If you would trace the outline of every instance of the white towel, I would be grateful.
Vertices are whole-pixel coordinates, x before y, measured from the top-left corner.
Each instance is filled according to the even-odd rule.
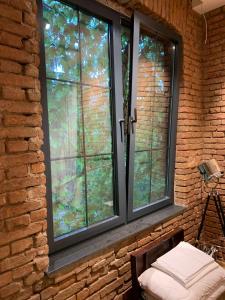
[[[214,259],[200,250],[185,242],[181,242],[174,248],[168,252],[164,255],[158,258],[156,262],[151,265],[156,268],[166,273],[171,276],[175,279],[179,281],[181,284],[187,288],[191,286],[198,280],[203,276],[204,276],[211,271],[216,268],[217,264],[216,266]]]

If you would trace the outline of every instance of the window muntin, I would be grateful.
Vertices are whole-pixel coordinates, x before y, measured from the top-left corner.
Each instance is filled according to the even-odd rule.
[[[87,228],[92,225],[113,217],[117,213],[114,195],[114,161],[111,102],[112,100],[110,68],[111,57],[110,48],[110,24],[102,20],[59,2],[50,0],[44,0],[45,38],[45,49],[47,92],[50,150],[50,160],[52,191],[53,225],[54,236],[58,237],[77,230]]]

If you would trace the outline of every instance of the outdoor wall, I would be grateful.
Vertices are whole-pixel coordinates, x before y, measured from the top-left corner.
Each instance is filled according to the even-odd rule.
[[[225,168],[225,134],[224,136],[225,128],[225,51],[225,7],[222,7],[211,12],[206,15],[208,27],[208,38],[206,42],[203,46],[204,52],[204,75],[203,79],[204,87],[204,141],[203,159],[208,159],[215,158],[223,171]],[[213,200],[209,205],[209,209],[207,213],[205,233],[207,238],[219,240],[222,235],[221,227],[219,223],[219,220]],[[224,200],[225,190],[225,179],[221,178],[218,187],[224,206],[225,202]],[[204,197],[208,196],[205,192]],[[206,192],[210,190],[206,188]]]
[[[40,58],[39,53],[39,38],[37,18],[37,6],[35,0],[0,0],[0,121],[1,125],[0,138],[0,288],[0,299],[8,300],[23,299],[37,300],[52,299],[56,300],[105,299],[122,299],[121,294],[131,285],[130,278],[130,252],[179,226],[185,228],[185,239],[193,242],[199,222],[202,204],[201,195],[201,182],[196,166],[202,158],[203,145],[202,108],[202,18],[193,12],[189,0],[146,0],[120,1],[124,6],[112,1],[102,0],[101,2],[129,15],[132,9],[136,8],[145,13],[150,14],[176,29],[183,37],[183,64],[181,72],[180,95],[178,122],[176,170],[175,195],[176,203],[188,206],[184,214],[126,241],[122,244],[104,250],[96,256],[76,264],[50,278],[44,272],[48,265],[48,258],[45,186],[44,163],[44,156],[40,148],[43,142],[43,136],[41,116],[42,108],[40,103],[41,99],[40,83],[38,79]],[[223,140],[221,126],[218,132]],[[219,111],[215,119],[222,116]],[[219,150],[217,155],[223,155]]]

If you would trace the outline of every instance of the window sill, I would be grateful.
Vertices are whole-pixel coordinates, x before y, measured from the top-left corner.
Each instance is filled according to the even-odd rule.
[[[126,239],[130,238],[139,234],[143,231],[148,229],[148,230],[163,222],[165,222],[173,218],[182,213],[186,210],[186,207],[179,206],[175,205],[170,205],[151,214],[138,219],[128,224],[126,224],[115,229],[106,232],[98,236],[85,241],[61,251],[54,254],[50,255],[50,261],[48,270],[46,275],[53,276],[57,272],[75,263],[99,252],[116,244],[120,243]]]

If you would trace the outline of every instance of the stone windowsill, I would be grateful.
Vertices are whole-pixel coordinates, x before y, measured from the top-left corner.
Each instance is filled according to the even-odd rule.
[[[132,222],[106,232],[100,235],[58,252],[54,254],[50,255],[50,260],[49,267],[47,273],[50,276],[59,271],[86,258],[106,249],[112,247],[116,244],[118,244],[127,239],[136,236],[145,230],[149,230],[156,226],[173,218],[183,213],[186,209],[186,207],[175,205],[170,205],[151,214],[138,219]]]

